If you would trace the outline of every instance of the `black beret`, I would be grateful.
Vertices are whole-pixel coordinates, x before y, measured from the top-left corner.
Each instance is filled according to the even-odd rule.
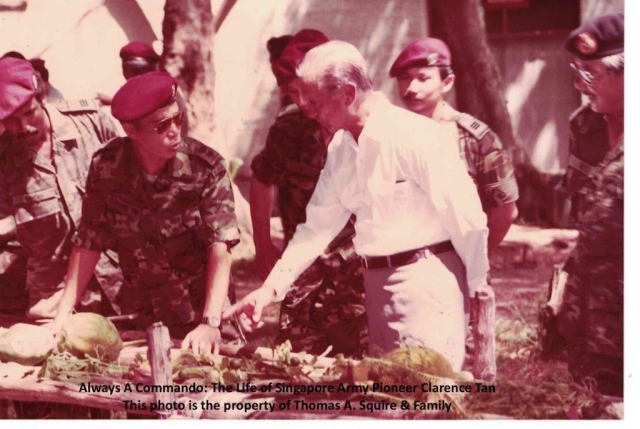
[[[597,17],[584,23],[578,28],[571,32],[565,43],[565,49],[582,60],[593,60],[624,52],[624,13],[617,13]]]

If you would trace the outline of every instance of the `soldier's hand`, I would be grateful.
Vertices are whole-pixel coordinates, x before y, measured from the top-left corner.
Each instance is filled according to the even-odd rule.
[[[70,315],[70,312],[69,314],[63,315],[60,314],[56,315],[56,316],[52,322],[45,325],[49,330],[54,337],[55,338],[57,337],[60,332],[62,328],[62,327]]]
[[[273,288],[268,286],[262,286],[262,287],[250,293],[242,299],[227,309],[222,312],[222,319],[228,319],[237,313],[239,322],[244,330],[250,332],[263,326],[264,322],[261,322],[262,312],[265,307],[272,303],[275,297],[275,293]]]
[[[272,241],[269,241],[268,245],[260,248],[256,247],[256,256],[255,261],[257,273],[261,280],[265,280],[273,268],[276,263],[280,258],[282,254],[282,251],[274,245]]]
[[[191,349],[194,354],[198,356],[202,355],[206,357],[210,357],[212,352],[217,355],[219,353],[220,345],[222,340],[220,330],[206,325],[202,324],[199,325],[186,336],[181,345],[181,349]]]

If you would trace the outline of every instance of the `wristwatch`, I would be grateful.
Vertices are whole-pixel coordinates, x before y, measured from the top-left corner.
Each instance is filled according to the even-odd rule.
[[[208,326],[212,328],[218,329],[220,327],[221,323],[221,319],[219,317],[213,316],[209,316],[211,317],[203,317],[200,323]]]

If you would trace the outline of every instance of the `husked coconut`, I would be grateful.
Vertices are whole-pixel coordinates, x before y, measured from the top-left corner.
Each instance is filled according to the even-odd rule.
[[[113,361],[117,359],[122,348],[122,340],[116,328],[113,323],[102,316],[94,313],[77,313],[70,316],[64,324],[59,334],[58,349],[61,352],[68,352],[78,357],[82,358],[86,355],[104,360]]]
[[[43,362],[49,355],[52,351],[55,345],[54,337],[46,327],[18,323],[6,330],[4,330],[0,336],[0,361],[7,362],[13,362],[28,366],[37,365]]]

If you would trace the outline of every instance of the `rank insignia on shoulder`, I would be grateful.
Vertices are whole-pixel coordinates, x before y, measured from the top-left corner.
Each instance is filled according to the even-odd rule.
[[[486,133],[490,130],[486,124],[470,115],[465,113],[461,115],[457,120],[458,124],[479,140],[483,138]]]
[[[62,113],[85,112],[94,112],[99,110],[99,106],[96,100],[67,100],[57,103],[56,108]]]

